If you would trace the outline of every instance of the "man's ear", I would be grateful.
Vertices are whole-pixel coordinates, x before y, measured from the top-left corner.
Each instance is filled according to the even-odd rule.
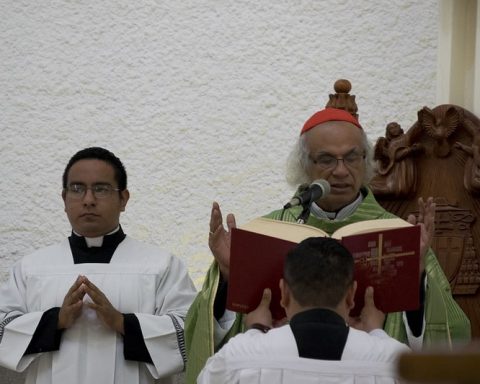
[[[353,281],[351,285],[348,289],[346,295],[346,304],[348,309],[351,310],[355,305],[355,300],[354,302],[355,295],[357,288],[357,282],[355,281]]]
[[[291,294],[288,285],[283,278],[279,281],[280,292],[281,294],[280,305],[286,310],[290,303],[291,298],[290,297]]]
[[[66,191],[67,190],[63,189],[62,190],[61,196],[64,203],[64,211],[66,211]]]
[[[126,206],[130,196],[129,193],[128,189],[126,189],[120,192],[121,207],[121,210],[122,212],[125,211]]]

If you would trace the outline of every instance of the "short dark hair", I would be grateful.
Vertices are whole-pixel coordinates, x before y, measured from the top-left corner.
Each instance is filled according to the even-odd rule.
[[[289,287],[294,298],[300,305],[305,306],[334,308],[338,305],[353,282],[354,262],[351,253],[337,240],[326,237],[314,237],[305,239],[301,242],[287,254],[284,269],[284,278]]]
[[[62,179],[63,181],[63,188],[67,188],[68,174],[72,166],[77,162],[81,160],[90,159],[94,159],[103,161],[109,164],[113,167],[116,181],[118,185],[119,190],[122,191],[127,188],[127,174],[124,166],[120,159],[108,150],[100,147],[90,147],[79,151],[74,155],[70,159],[64,171]]]

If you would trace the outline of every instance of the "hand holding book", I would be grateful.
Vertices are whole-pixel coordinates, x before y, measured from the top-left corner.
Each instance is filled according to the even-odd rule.
[[[385,314],[376,307],[374,300],[374,287],[367,287],[366,291],[365,289],[364,300],[365,304],[360,313],[360,316],[356,317],[349,317],[349,325],[357,329],[369,332],[375,329],[379,329],[383,328],[383,324],[385,319]]]
[[[422,197],[418,199],[419,214],[417,219],[413,214],[409,214],[407,221],[413,225],[420,225],[421,230],[420,245],[420,266],[419,273],[422,274],[425,268],[425,259],[428,249],[431,247],[435,231],[435,216],[436,206],[433,197],[429,197],[425,203]]]

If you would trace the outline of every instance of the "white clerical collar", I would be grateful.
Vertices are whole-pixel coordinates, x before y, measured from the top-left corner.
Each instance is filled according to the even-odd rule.
[[[332,212],[326,211],[321,208],[314,202],[312,203],[311,208],[311,214],[318,218],[322,219],[337,220],[341,220],[346,218],[350,216],[357,208],[362,202],[364,197],[363,197],[362,193],[359,193],[358,197],[351,203],[336,212]]]
[[[90,247],[100,247],[104,244],[103,243],[104,236],[107,236],[117,232],[120,228],[120,226],[117,226],[114,230],[110,232],[105,235],[97,237],[84,237],[88,248],[92,248]],[[83,237],[83,236],[73,231],[77,236],[82,237]]]

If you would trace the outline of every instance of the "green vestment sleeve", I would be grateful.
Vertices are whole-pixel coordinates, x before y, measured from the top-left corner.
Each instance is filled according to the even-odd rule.
[[[215,298],[220,276],[218,265],[215,261],[210,267],[207,273],[202,289],[198,294],[188,312],[184,329],[187,354],[186,383],[194,384],[198,375],[209,357],[216,351],[214,343],[214,317],[213,310]],[[222,343],[217,349],[232,337],[242,331],[242,316],[238,313],[235,322]]]

